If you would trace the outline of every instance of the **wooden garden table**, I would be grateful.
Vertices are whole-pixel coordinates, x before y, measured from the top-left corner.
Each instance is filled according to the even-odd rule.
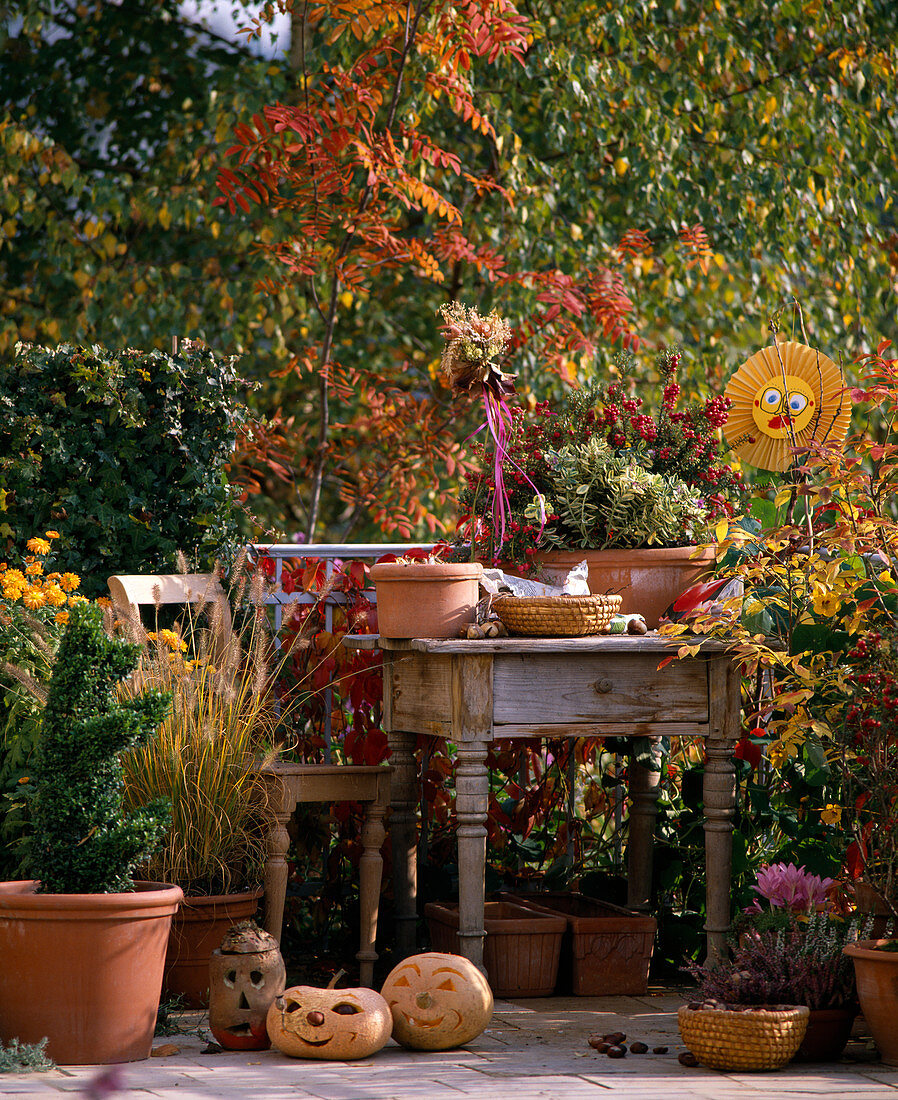
[[[373,636],[346,637],[344,644],[356,648],[382,648],[384,661],[384,723],[391,750],[391,830],[399,957],[415,951],[417,814],[418,788],[414,752],[416,735],[448,738],[456,748],[456,798],[461,952],[482,968],[488,792],[487,752],[490,744],[511,738],[700,736],[705,741],[704,806],[707,908],[706,932],[709,958],[723,954],[729,929],[732,836],[736,786],[732,755],[740,724],[740,675],[724,640],[691,638],[670,639],[651,634],[643,636],[596,636],[580,638],[509,638],[478,640],[396,639]],[[650,907],[653,830],[661,776],[633,764],[629,782],[628,905],[643,911]],[[659,671],[658,663],[686,641],[701,646],[697,656],[675,660]]]

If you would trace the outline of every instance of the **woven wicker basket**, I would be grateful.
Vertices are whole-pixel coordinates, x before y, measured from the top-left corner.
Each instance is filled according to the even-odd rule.
[[[678,1011],[679,1030],[685,1044],[701,1063],[713,1069],[729,1071],[770,1070],[781,1068],[793,1058],[804,1038],[810,1010],[803,1006],[766,1006],[759,1010],[693,1009],[683,1006]]]
[[[493,600],[492,607],[508,630],[521,634],[543,636],[579,636],[595,634],[607,625],[620,608],[622,600],[621,595],[589,595],[591,596],[524,597],[503,596]]]

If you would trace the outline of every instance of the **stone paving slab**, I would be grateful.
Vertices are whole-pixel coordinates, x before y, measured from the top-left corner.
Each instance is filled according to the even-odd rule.
[[[345,1063],[288,1059],[275,1051],[204,1054],[207,1038],[200,1015],[184,1017],[192,1032],[158,1039],[155,1045],[171,1044],[179,1049],[175,1055],[116,1067],[120,1090],[104,1093],[102,1099],[167,1100],[460,1100],[772,1100],[856,1100],[898,1100],[898,1069],[870,1060],[810,1065],[791,1065],[776,1073],[724,1074],[701,1067],[689,1068],[678,1065],[677,1056],[684,1048],[677,1031],[676,1012],[683,998],[668,995],[637,998],[551,998],[498,1003],[493,1021],[485,1033],[462,1050],[430,1053],[405,1051],[392,1042],[373,1058]],[[100,1070],[88,1067],[66,1067],[42,1074],[0,1074],[0,1100],[100,1096],[89,1091]],[[631,1055],[614,1061],[588,1048],[588,1035],[616,1030],[654,1046],[668,1045],[668,1054]],[[849,1048],[860,1058],[871,1057],[862,1043]]]

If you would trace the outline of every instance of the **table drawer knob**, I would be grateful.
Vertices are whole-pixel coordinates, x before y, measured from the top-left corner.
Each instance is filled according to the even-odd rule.
[[[593,684],[596,693],[603,694],[609,693],[612,689],[613,686],[611,680],[606,678],[600,678]]]

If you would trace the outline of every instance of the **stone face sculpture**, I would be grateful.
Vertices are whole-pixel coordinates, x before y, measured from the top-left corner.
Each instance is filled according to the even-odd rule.
[[[392,1019],[388,1005],[380,994],[367,988],[338,989],[297,986],[288,989],[276,999],[269,1010],[267,1024],[272,1043],[280,1051],[293,1057],[313,1059],[350,1060],[366,1057],[381,1049],[389,1040],[392,1028]]]
[[[393,1038],[404,1047],[423,1050],[447,1050],[463,1045],[482,1033],[491,1020],[493,1011],[493,995],[484,975],[466,957],[445,953],[429,952],[407,957],[391,971],[382,987],[382,995],[389,1005],[393,1021]]]
[[[267,1014],[276,997],[284,991],[286,979],[285,966],[276,941],[272,936],[258,928],[252,921],[243,921],[229,929],[220,946],[213,953],[210,960],[210,993],[209,1026],[215,1040],[224,1048],[234,1050],[263,1050],[271,1046],[266,1026]]]

